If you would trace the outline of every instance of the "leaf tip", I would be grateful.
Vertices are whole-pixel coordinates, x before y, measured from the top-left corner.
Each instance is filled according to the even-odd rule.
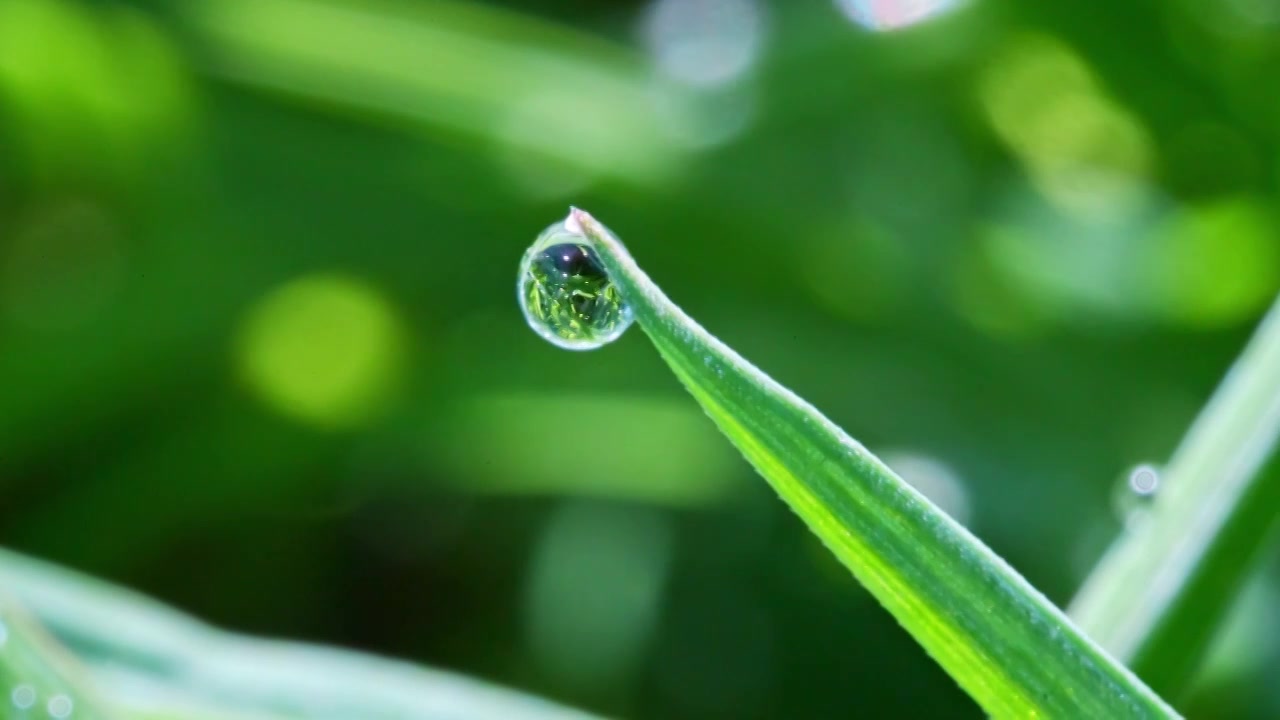
[[[580,235],[585,235],[583,225],[585,221],[589,222],[593,220],[588,213],[574,206],[570,206],[569,214],[564,221],[564,225],[565,229],[572,233]]]

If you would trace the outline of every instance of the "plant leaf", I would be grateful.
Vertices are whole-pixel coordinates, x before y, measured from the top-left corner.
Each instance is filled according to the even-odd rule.
[[[1186,686],[1234,595],[1277,523],[1277,500],[1280,496],[1280,468],[1265,468],[1280,435],[1280,305],[1278,301],[1188,432],[1163,473],[1152,507],[1114,545],[1089,577],[1069,609],[1082,628],[1158,690],[1171,693]]]
[[[8,712],[12,706],[22,716],[58,717],[63,716],[97,719],[115,717],[108,714],[86,675],[84,668],[39,625],[18,602],[5,593],[0,596],[0,708]]]
[[[633,260],[619,239],[587,213],[574,208],[565,224],[572,231],[579,231],[594,243],[605,267],[632,307],[636,318],[671,369],[727,437],[821,539],[943,668],[990,714],[997,717],[1128,718],[1172,718],[1176,713],[1131,673],[1091,642],[1056,608],[988,548],[893,473],[886,465],[799,397],[767,376],[701,327],[666,297]]]
[[[347,108],[364,114],[479,138],[510,150],[515,158],[554,159],[560,171],[599,173],[642,184],[666,180],[681,162],[681,152],[670,143],[650,108],[656,96],[680,109],[685,101],[677,88],[651,78],[640,58],[618,45],[493,4],[453,2],[372,2],[365,0],[210,0],[182,6],[183,15],[208,51],[207,70],[228,80],[265,90],[322,101],[322,107]],[[596,98],[591,122],[583,122],[582,97]]]
[[[0,550],[0,586],[20,599],[50,631],[83,661],[106,702],[133,717],[268,720],[287,717],[326,720],[487,720],[494,717],[515,720],[590,720],[591,716],[533,697],[453,674],[363,654],[307,644],[251,638],[221,631],[140,595],[6,550]]]

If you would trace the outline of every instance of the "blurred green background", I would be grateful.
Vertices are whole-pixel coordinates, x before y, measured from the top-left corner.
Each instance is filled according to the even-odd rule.
[[[1123,479],[1134,465],[1165,460],[1280,286],[1280,245],[1274,208],[1280,145],[1280,4],[1271,0],[1045,0],[766,2],[758,0],[466,3],[401,0],[200,0],[191,2],[0,0],[0,543],[136,587],[228,628],[360,648],[464,672],[613,716],[644,718],[978,717],[978,710],[803,528],[685,395],[639,331],[596,353],[560,352],[528,331],[515,303],[516,264],[537,233],[578,204],[610,225],[659,284],[710,330],[819,407],[980,536],[1058,604],[1064,604],[1134,508]],[[1280,716],[1280,565],[1272,557],[1247,588],[1185,708],[1199,718]]]

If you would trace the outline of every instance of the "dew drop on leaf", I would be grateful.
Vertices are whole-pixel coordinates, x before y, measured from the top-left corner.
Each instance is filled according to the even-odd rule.
[[[546,229],[524,255],[519,271],[518,294],[520,306],[530,327],[548,341],[562,348],[573,350],[591,350],[612,342],[629,327],[633,319],[632,310],[607,274],[589,239],[570,229],[562,220]]]
[[[1127,529],[1134,530],[1146,521],[1161,481],[1160,470],[1155,466],[1148,464],[1142,464],[1131,469],[1115,486],[1113,493],[1113,503],[1116,514]]]
[[[1144,464],[1133,469],[1128,478],[1128,486],[1135,495],[1148,499],[1153,497],[1159,485],[1159,471],[1153,466]]]

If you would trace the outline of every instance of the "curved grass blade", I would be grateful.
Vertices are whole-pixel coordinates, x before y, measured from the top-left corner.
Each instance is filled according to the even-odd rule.
[[[1154,503],[1138,524],[1118,540],[1089,577],[1070,607],[1070,613],[1085,631],[1159,691],[1173,693],[1187,685],[1233,597],[1280,518],[1280,469],[1272,460],[1280,433],[1280,300],[1260,325],[1252,340],[1188,432],[1164,472]]]
[[[1175,712],[1131,673],[1091,642],[1056,608],[988,548],[893,473],[886,465],[799,397],[768,377],[701,327],[665,296],[632,259],[620,240],[588,214],[574,208],[565,225],[593,241],[608,272],[632,307],[636,318],[671,369],[729,439],[820,538],[942,667],[991,715],[1003,718],[1175,718]]]
[[[126,717],[208,718],[212,720],[273,720],[277,718],[391,720],[591,720],[592,716],[537,698],[457,675],[354,652],[300,643],[258,639],[223,632],[140,595],[6,550],[0,550],[0,586],[20,599],[54,635],[83,662],[107,704],[121,709]],[[87,714],[72,717],[100,717]]]
[[[19,603],[0,592],[0,717],[72,717],[90,720],[101,720],[117,717],[108,713],[80,664],[43,629]]]

